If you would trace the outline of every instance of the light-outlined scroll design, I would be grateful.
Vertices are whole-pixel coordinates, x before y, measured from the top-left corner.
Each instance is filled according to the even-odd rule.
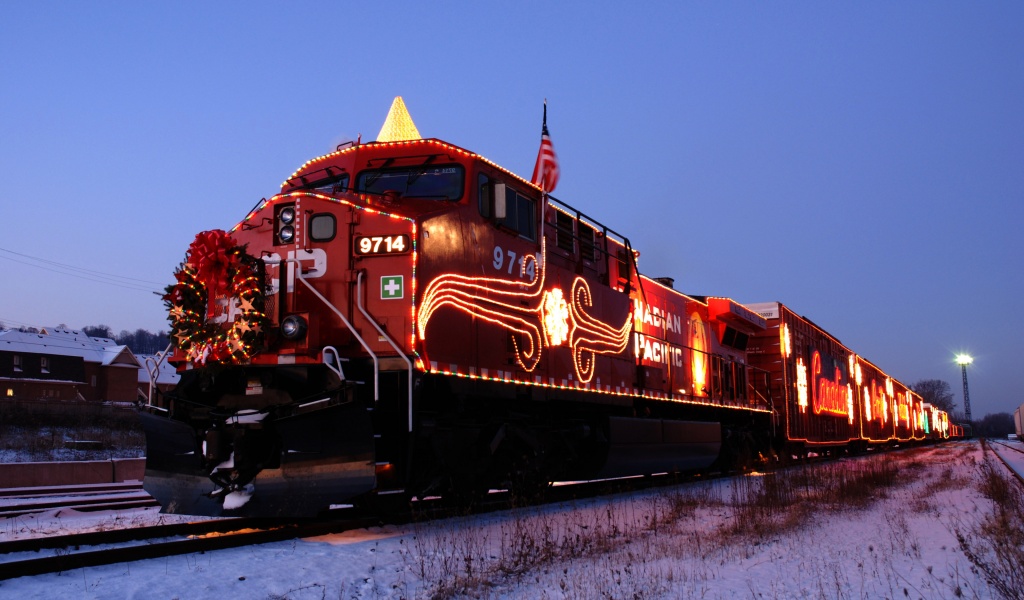
[[[595,355],[619,354],[627,348],[632,325],[631,314],[627,305],[622,324],[609,324],[591,315],[593,297],[588,283],[583,277],[575,277],[571,293],[567,298],[560,287],[544,290],[546,275],[545,261],[538,261],[534,254],[524,257],[520,275],[527,273],[530,260],[534,263],[534,278],[528,282],[487,277],[474,277],[456,274],[442,274],[433,279],[424,289],[416,320],[419,338],[424,341],[427,324],[438,309],[447,306],[495,324],[512,333],[516,360],[526,372],[532,372],[540,362],[543,347],[557,347],[567,342],[571,350],[576,373],[580,382],[589,383],[595,374]],[[542,257],[546,248],[542,243]],[[518,335],[523,339],[521,347]]]

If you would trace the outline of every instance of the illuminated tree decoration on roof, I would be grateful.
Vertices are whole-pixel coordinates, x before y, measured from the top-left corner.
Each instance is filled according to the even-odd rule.
[[[384,123],[377,137],[377,142],[392,142],[422,139],[407,109],[401,96],[396,96],[394,100]]]

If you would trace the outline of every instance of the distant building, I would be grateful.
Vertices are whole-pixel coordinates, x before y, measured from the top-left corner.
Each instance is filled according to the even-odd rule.
[[[80,331],[61,328],[45,328],[35,334],[11,330],[0,332],[0,395],[3,399],[42,400],[120,401],[134,402],[138,397],[141,363],[127,346],[119,345],[112,339],[90,337]]]

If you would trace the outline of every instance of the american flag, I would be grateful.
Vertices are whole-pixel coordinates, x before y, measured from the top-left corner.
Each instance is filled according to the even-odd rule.
[[[531,182],[540,187],[546,192],[553,192],[559,180],[559,168],[557,158],[551,141],[546,123],[546,102],[545,100],[541,142]]]

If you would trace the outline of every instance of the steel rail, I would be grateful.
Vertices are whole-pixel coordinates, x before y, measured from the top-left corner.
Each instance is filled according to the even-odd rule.
[[[1024,486],[1024,474],[1018,473],[1009,463],[1006,459],[993,449],[992,454],[996,456],[1006,469],[1020,485]],[[984,447],[986,444],[997,445],[1004,448],[1018,452],[1024,453],[1024,451],[1004,443],[991,440],[987,440],[983,438],[981,442]]]
[[[547,487],[541,495],[525,498],[506,491],[491,492],[469,510],[439,498],[412,502],[408,509],[390,513],[384,517],[349,508],[333,510],[320,520],[300,522],[260,519],[223,519],[175,525],[167,525],[0,542],[0,553],[33,552],[42,548],[67,549],[58,555],[0,562],[0,580],[125,562],[226,549],[324,535],[384,524],[426,523],[444,518],[468,516],[537,505],[571,501],[656,488],[747,475],[738,471],[695,474],[664,474],[617,479],[577,482]],[[85,551],[81,547],[144,540],[150,543]],[[776,470],[808,464],[802,460],[799,464],[777,465]],[[153,541],[158,538],[188,536],[188,539]]]
[[[0,562],[0,580],[66,571],[75,569],[187,554],[191,554],[335,533],[379,524],[378,518],[360,520],[332,521],[320,521],[308,523],[284,523],[255,530],[247,527],[239,527],[238,521],[232,521],[225,532],[224,521],[204,533],[178,533],[174,536],[186,538],[153,542],[153,537],[167,537],[174,526],[163,526],[143,529],[141,538],[137,529],[134,541],[145,540],[151,542],[90,550],[80,550],[80,545],[64,546],[65,551],[49,556]],[[109,541],[115,537],[99,535],[109,532],[97,532],[98,536],[90,540],[95,544],[116,543]],[[43,542],[38,540],[19,540],[18,546],[31,548],[31,541]],[[90,534],[76,534],[82,536]]]

